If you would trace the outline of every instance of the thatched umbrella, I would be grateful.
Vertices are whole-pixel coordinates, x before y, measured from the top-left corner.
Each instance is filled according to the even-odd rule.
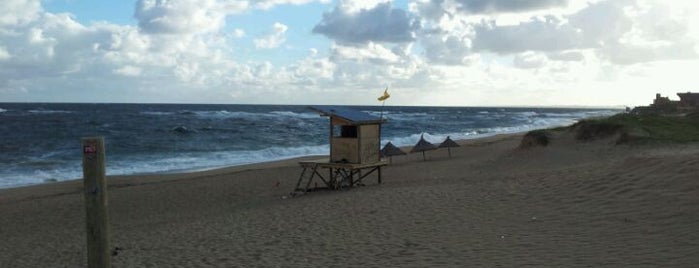
[[[450,136],[447,136],[447,137],[444,142],[443,142],[437,147],[442,148],[447,148],[448,150],[449,157],[451,157],[451,155],[450,148],[455,147],[460,147],[460,145],[452,140],[451,138],[450,140]]]
[[[406,153],[402,150],[394,145],[389,141],[380,152],[381,152],[381,155],[385,157],[389,157],[389,162],[392,163],[392,156],[401,155],[406,155]]]
[[[423,156],[423,161],[427,160],[426,159],[425,155],[425,151],[438,149],[437,148],[434,144],[433,144],[429,142],[424,139],[424,134],[422,134],[420,139],[415,146],[411,149],[411,153],[416,152],[422,152]]]

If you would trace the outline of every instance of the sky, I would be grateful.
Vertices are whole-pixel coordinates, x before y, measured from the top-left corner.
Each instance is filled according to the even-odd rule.
[[[472,106],[632,106],[649,104],[658,92],[675,100],[678,92],[697,92],[697,71],[699,67],[699,0],[407,0],[119,0],[105,1],[83,0],[2,0],[0,4],[0,102],[179,103],[380,105],[377,99],[387,87],[391,96],[385,105]]]

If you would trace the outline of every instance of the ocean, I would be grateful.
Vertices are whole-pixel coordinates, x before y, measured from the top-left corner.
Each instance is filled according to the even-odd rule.
[[[328,135],[328,119],[303,106],[279,105],[204,105],[182,104],[76,104],[46,103],[0,103],[0,188],[7,188],[82,178],[82,157],[80,145],[82,137],[101,136],[105,138],[107,158],[107,175],[118,175],[179,172],[200,170],[285,159],[308,155],[325,155],[329,154]],[[613,109],[513,108],[447,107],[400,107],[361,106],[352,108],[386,118],[388,122],[382,126],[382,145],[389,141],[399,146],[414,145],[423,133],[428,142],[439,143],[449,136],[453,139],[467,139],[571,124],[583,118],[606,116],[621,112]]]

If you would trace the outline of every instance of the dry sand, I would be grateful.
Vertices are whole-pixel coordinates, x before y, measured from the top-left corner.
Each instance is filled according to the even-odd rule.
[[[301,170],[295,160],[187,174],[121,177],[110,178],[109,199],[113,247],[120,248],[112,260],[115,267],[524,267],[697,267],[699,260],[699,144],[654,146],[616,146],[605,140],[579,144],[566,136],[557,137],[545,148],[516,149],[522,135],[510,135],[463,142],[464,146],[453,150],[451,159],[445,150],[427,152],[427,162],[418,154],[394,158],[392,165],[384,169],[384,183],[377,186],[375,177],[366,178],[366,186],[338,192],[321,191],[294,198],[284,198],[292,189]],[[0,267],[84,267],[86,263],[84,207],[80,180],[0,191]]]

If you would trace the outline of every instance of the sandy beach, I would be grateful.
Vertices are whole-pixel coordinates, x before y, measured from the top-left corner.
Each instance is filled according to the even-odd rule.
[[[365,186],[345,191],[320,191],[293,198],[289,197],[300,172],[298,159],[185,174],[109,177],[109,204],[113,247],[118,248],[111,262],[116,267],[696,267],[699,259],[699,144],[657,145],[614,145],[611,139],[580,143],[567,134],[554,137],[548,147],[518,149],[522,134],[461,141],[462,147],[452,149],[451,159],[445,149],[427,152],[427,162],[418,154],[393,158],[393,164],[383,169],[383,184],[377,185],[375,175],[365,179]],[[80,180],[0,190],[0,267],[84,267],[86,263],[84,206]]]

